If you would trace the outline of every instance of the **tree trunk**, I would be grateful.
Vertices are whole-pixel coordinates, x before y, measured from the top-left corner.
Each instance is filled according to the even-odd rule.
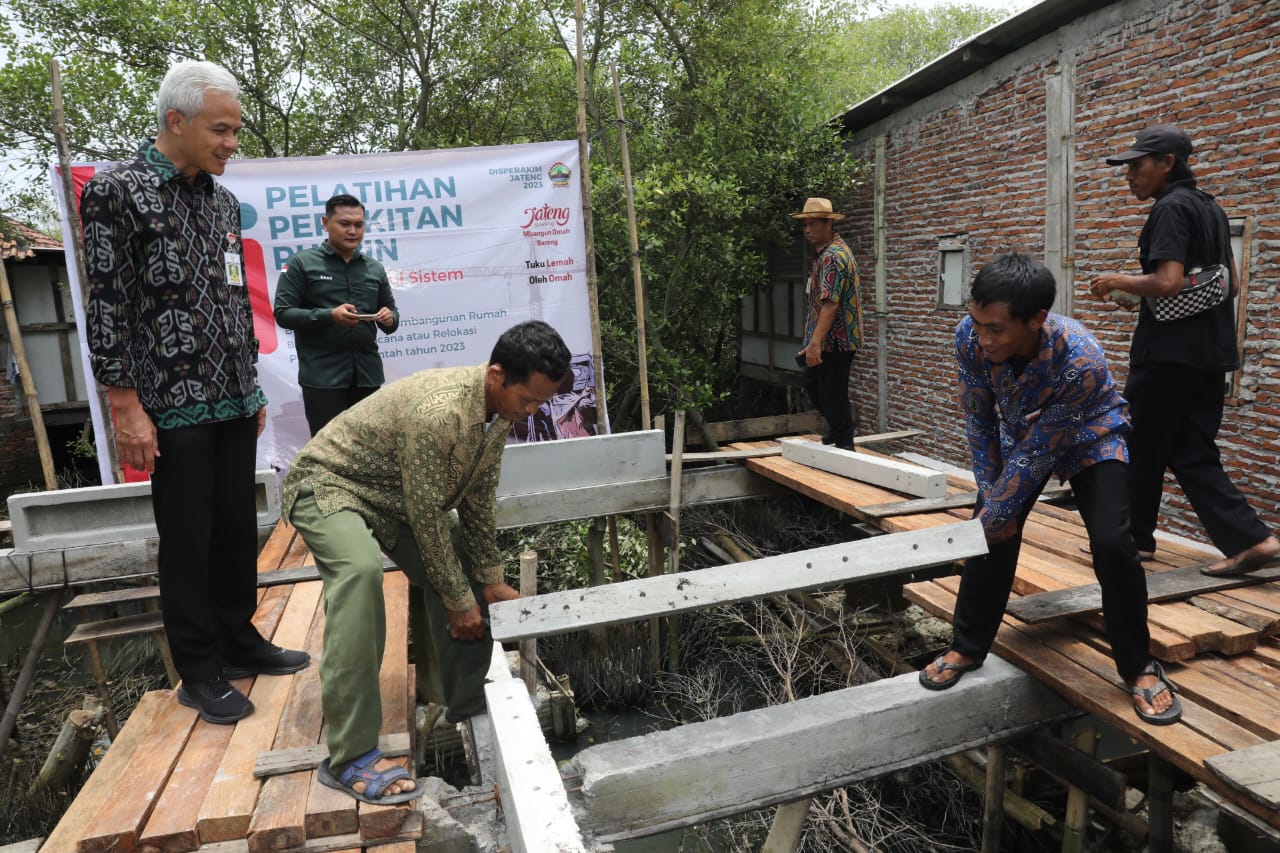
[[[66,720],[41,769],[29,788],[28,797],[34,798],[45,792],[63,790],[69,787],[84,765],[92,745],[99,733],[105,717],[105,711],[97,696],[86,696],[83,709],[70,711]]]

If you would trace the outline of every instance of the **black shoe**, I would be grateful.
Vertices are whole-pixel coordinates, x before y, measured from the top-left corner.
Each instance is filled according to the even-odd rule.
[[[284,649],[265,642],[260,648],[251,654],[234,661],[229,661],[224,665],[222,673],[224,678],[229,679],[240,678],[258,675],[286,675],[303,669],[310,663],[310,655],[304,651]]]
[[[250,715],[254,710],[253,704],[241,693],[229,684],[225,678],[217,678],[206,681],[187,683],[185,679],[177,691],[177,697],[180,704],[196,709],[201,719],[216,724],[232,724]]]

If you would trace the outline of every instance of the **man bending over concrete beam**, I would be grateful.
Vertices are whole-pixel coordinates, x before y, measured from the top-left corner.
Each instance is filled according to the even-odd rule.
[[[385,640],[382,551],[406,574],[425,608],[425,626],[414,624],[415,638],[427,648],[418,665],[438,671],[449,722],[458,722],[485,710],[484,681],[494,643],[485,624],[488,604],[520,597],[505,581],[496,540],[496,491],[503,451],[513,421],[528,417],[557,392],[571,357],[557,331],[542,321],[529,321],[508,329],[498,340],[487,365],[422,371],[386,386],[337,416],[303,448],[285,478],[283,509],[310,548],[325,587],[326,623],[320,670],[323,709],[328,725],[329,758],[320,765],[319,780],[364,802],[389,804],[417,797],[414,778],[380,754],[377,743],[382,716],[378,678]]]
[[[1100,345],[1078,321],[1049,312],[1057,290],[1050,270],[1025,254],[1011,253],[996,257],[974,277],[968,315],[956,328],[955,343],[959,374],[958,388],[979,494],[976,512],[988,539],[989,554],[966,561],[955,609],[952,647],[920,672],[921,685],[934,690],[948,689],[967,672],[981,667],[997,633],[1012,587],[1025,521],[1051,474],[1071,482],[1090,541],[1094,569],[1102,590],[1104,621],[1120,676],[1128,683],[1138,717],[1156,725],[1178,721],[1182,709],[1158,661],[1150,659],[1145,576],[1129,529],[1125,434],[1131,429],[1125,400],[1119,394]]]

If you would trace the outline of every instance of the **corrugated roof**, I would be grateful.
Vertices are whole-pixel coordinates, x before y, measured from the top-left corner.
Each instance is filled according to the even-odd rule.
[[[974,36],[955,49],[851,108],[836,119],[844,134],[851,135],[913,103],[937,92],[1007,55],[1051,33],[1080,17],[1113,4],[1116,0],[1046,0]]]
[[[63,247],[61,242],[28,226],[6,217],[0,217],[0,259],[22,259],[30,257],[37,251],[62,251]]]

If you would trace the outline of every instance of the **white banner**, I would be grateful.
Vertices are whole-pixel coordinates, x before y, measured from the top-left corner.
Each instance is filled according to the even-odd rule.
[[[259,442],[258,467],[286,468],[309,436],[299,390],[292,332],[274,325],[272,306],[278,276],[294,253],[325,241],[321,220],[328,197],[348,192],[365,202],[367,228],[362,251],[386,266],[401,320],[396,333],[377,335],[388,382],[422,369],[485,363],[499,334],[526,319],[543,319],[559,331],[574,357],[573,369],[554,400],[513,432],[515,440],[536,440],[597,434],[596,401],[604,385],[594,373],[577,142],[565,141],[508,146],[316,158],[234,160],[220,180],[241,202],[245,268],[260,346],[259,379],[269,401],[267,428]],[[112,482],[97,399],[91,396],[103,483]],[[69,241],[68,260],[77,321],[84,329],[84,310]],[[73,166],[77,194],[89,177],[107,163]],[[88,376],[86,333],[79,336]],[[71,233],[63,211],[64,233]]]

